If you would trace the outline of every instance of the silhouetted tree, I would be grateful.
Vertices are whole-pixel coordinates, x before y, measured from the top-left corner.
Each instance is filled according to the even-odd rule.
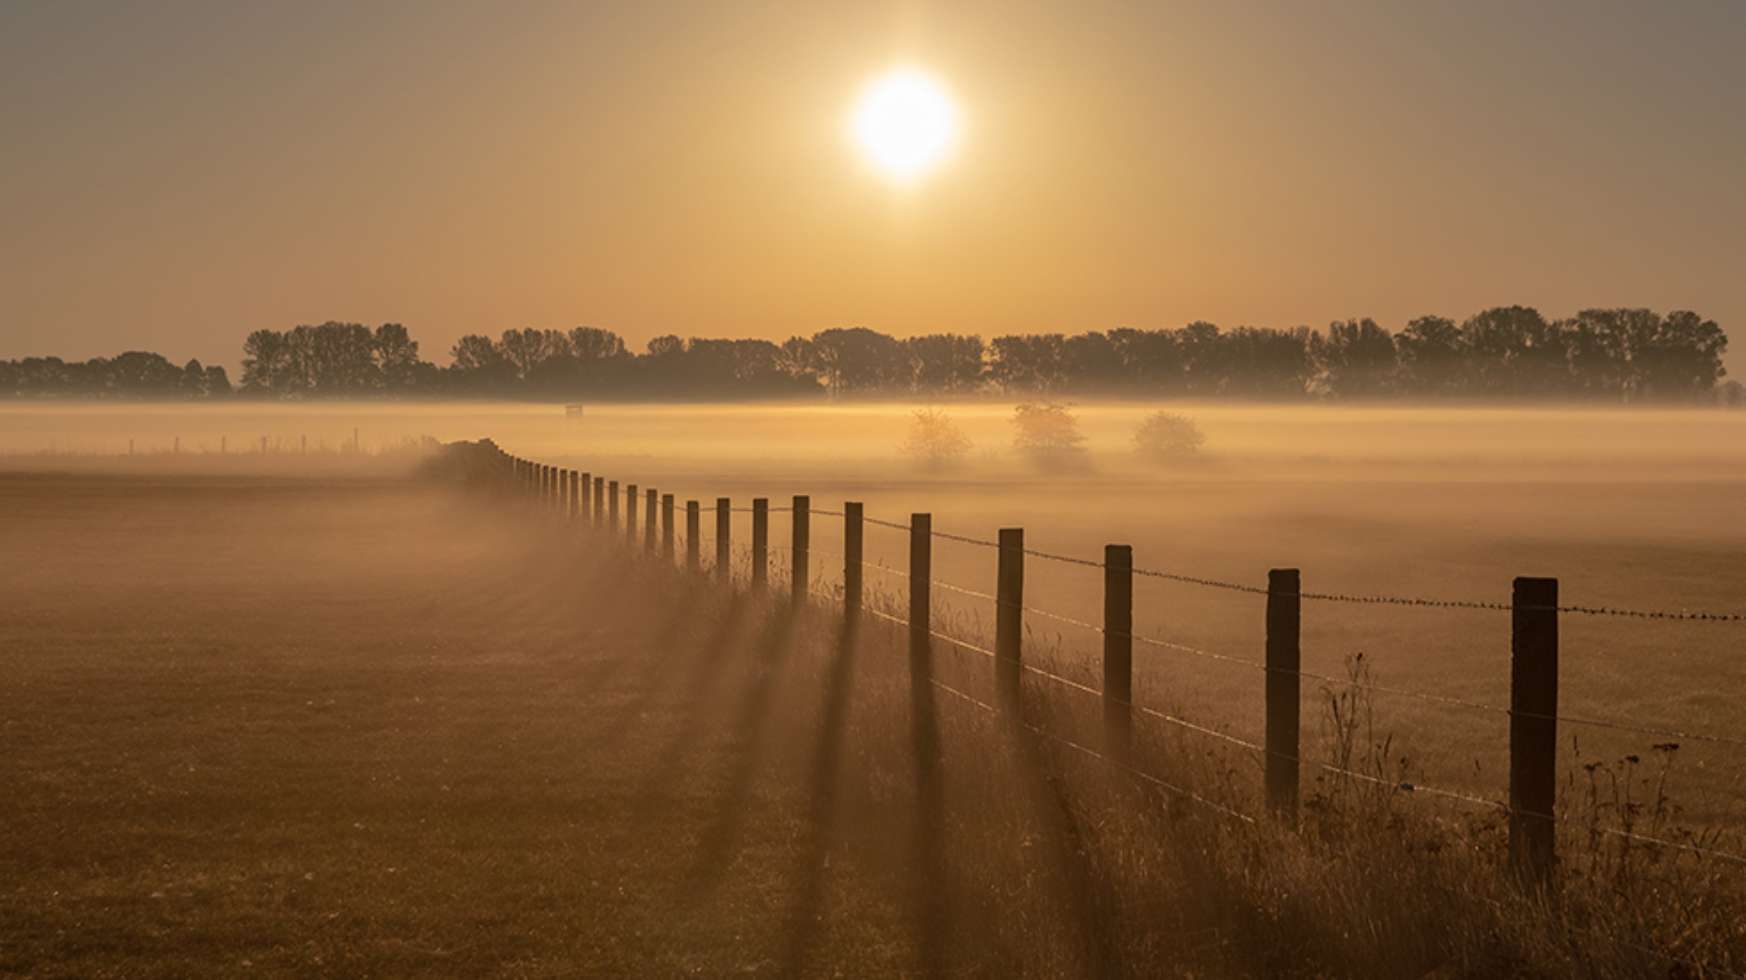
[[[1443,317],[1425,316],[1414,320],[1395,338],[1401,373],[1399,390],[1420,395],[1456,395],[1472,390],[1469,375],[1469,355],[1465,337],[1454,321]]]
[[[1399,361],[1394,337],[1369,318],[1330,323],[1327,335],[1315,334],[1312,341],[1312,353],[1320,372],[1320,383],[1328,394],[1340,398],[1362,398],[1388,394],[1394,390]]]
[[[954,395],[967,395],[979,390],[984,382],[984,345],[981,337],[951,334],[933,334],[911,338],[902,342],[910,363],[909,389],[919,393]]]

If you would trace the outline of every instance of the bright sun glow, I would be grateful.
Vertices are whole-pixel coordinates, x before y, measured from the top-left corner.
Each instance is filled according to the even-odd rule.
[[[903,180],[915,178],[929,170],[946,157],[956,142],[959,127],[957,111],[946,91],[929,76],[915,69],[904,68],[892,71],[871,83],[864,91],[854,111],[851,130],[853,138],[869,161],[886,175]]]

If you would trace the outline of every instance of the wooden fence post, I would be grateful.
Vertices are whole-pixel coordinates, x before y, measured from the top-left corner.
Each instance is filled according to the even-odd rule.
[[[568,479],[569,500],[568,505],[568,515],[572,523],[579,521],[581,517],[580,490],[580,473],[576,470],[570,469]]]
[[[1512,584],[1512,630],[1509,801],[1509,845],[1512,868],[1530,879],[1544,882],[1555,866],[1554,810],[1556,794],[1557,713],[1558,707],[1558,580],[1551,578],[1517,577]]]
[[[763,592],[767,587],[768,563],[768,499],[760,497],[752,500],[751,561],[751,583],[754,591]]]
[[[593,480],[591,472],[583,472],[581,476],[581,511],[583,519],[590,524],[594,523],[593,495],[592,490]]]
[[[694,499],[686,502],[687,531],[686,536],[687,558],[687,569],[694,573],[700,572],[700,503]]]
[[[1002,528],[999,532],[995,653],[997,686],[1002,707],[1016,718],[1021,710],[1020,691],[1023,608],[1024,537],[1022,528]]]
[[[612,480],[607,483],[608,495],[607,505],[608,509],[608,529],[615,534],[619,527],[619,484],[617,480]]]
[[[662,554],[670,565],[675,555],[674,528],[674,515],[675,499],[673,494],[667,493],[662,495]]]
[[[853,623],[859,619],[863,600],[864,511],[862,502],[851,502],[844,503],[844,570],[844,611],[846,620]]]
[[[659,498],[657,490],[649,487],[646,491],[646,511],[644,537],[645,551],[652,554],[657,550],[657,527],[658,517],[657,510]]]
[[[792,500],[792,535],[791,602],[797,608],[806,603],[810,586],[809,565],[810,539],[810,498],[806,495],[795,495]]]
[[[917,512],[910,519],[909,593],[909,648],[912,685],[919,692],[918,684],[925,687],[931,678],[930,632],[931,622],[931,514]]]
[[[593,481],[593,523],[598,527],[605,527],[604,515],[606,500],[606,495],[603,476],[594,476]]]
[[[625,540],[628,545],[634,545],[637,533],[637,518],[639,494],[637,484],[627,484],[626,488],[625,513]]]
[[[1132,761],[1132,646],[1133,566],[1131,545],[1106,545],[1104,564],[1103,699],[1105,738],[1105,748],[1113,757],[1124,763]]]
[[[716,499],[716,542],[715,575],[718,580],[726,582],[731,580],[731,500],[725,496]]]
[[[1294,819],[1298,800],[1300,772],[1299,738],[1300,718],[1300,572],[1296,569],[1274,569],[1269,572],[1266,612],[1265,683],[1265,796],[1270,808],[1287,819]]]

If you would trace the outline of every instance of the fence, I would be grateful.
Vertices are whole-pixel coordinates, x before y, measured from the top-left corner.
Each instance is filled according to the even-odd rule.
[[[1257,818],[1140,769],[1133,740],[1135,714],[1252,752],[1261,759],[1263,799],[1272,817],[1291,822],[1298,811],[1303,759],[1300,742],[1303,679],[1508,716],[1509,767],[1505,802],[1437,786],[1395,781],[1325,762],[1314,763],[1322,771],[1395,790],[1503,811],[1508,821],[1508,863],[1529,880],[1544,880],[1556,866],[1557,750],[1559,725],[1608,729],[1667,739],[1746,748],[1746,738],[1563,714],[1559,710],[1559,617],[1573,615],[1744,624],[1746,614],[1561,605],[1556,578],[1516,578],[1510,603],[1304,591],[1299,569],[1272,569],[1264,587],[1135,566],[1129,545],[1107,544],[1101,561],[1026,548],[1023,528],[1005,528],[992,540],[934,530],[930,513],[913,513],[906,523],[867,517],[860,502],[846,502],[841,511],[812,508],[809,496],[797,495],[785,509],[756,498],[749,509],[734,508],[729,497],[714,500],[716,578],[727,581],[731,570],[731,514],[751,513],[750,582],[754,590],[769,590],[769,515],[786,511],[792,523],[789,587],[791,602],[798,606],[819,595],[811,585],[813,516],[842,522],[842,552],[818,551],[842,560],[841,614],[851,622],[870,615],[907,632],[912,688],[946,694],[980,710],[1002,716],[1058,744],[1231,818],[1252,823]],[[1511,659],[1509,704],[1505,706],[1306,671],[1301,664],[1300,632],[1305,601],[1501,611],[1510,615]],[[1134,702],[1133,651],[1135,643],[1244,666],[1264,674],[1264,737],[1257,743]],[[1136,634],[1133,628],[1134,578],[1145,577],[1265,597],[1265,646],[1259,661]],[[512,456],[487,443],[492,477],[573,521],[636,541],[638,486],[626,484],[621,528],[619,481]],[[1026,661],[1023,638],[1027,614],[1085,629],[1102,638],[1102,686],[1098,689]],[[1099,624],[1049,612],[1025,601],[1026,559],[1077,565],[1102,571],[1104,620]],[[1102,750],[1026,722],[1020,709],[1020,681],[1027,675],[1101,701]],[[864,561],[864,531],[869,525],[908,535],[907,618],[865,604],[865,570],[892,571]],[[936,588],[994,605],[993,650],[945,633],[934,626],[932,591]],[[996,591],[992,594],[936,579],[931,569],[935,539],[994,551]],[[992,661],[996,698],[988,703],[933,676],[932,641],[943,641]],[[675,496],[644,488],[643,549],[675,561]],[[1746,866],[1746,857],[1690,840],[1676,840],[1623,828],[1600,828],[1600,834]],[[685,502],[685,568],[701,575],[701,501]]]

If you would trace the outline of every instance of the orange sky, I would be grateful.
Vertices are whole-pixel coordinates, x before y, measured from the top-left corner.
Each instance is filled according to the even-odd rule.
[[[246,331],[330,319],[404,322],[439,362],[460,333],[587,324],[617,329],[635,348],[657,333],[781,337],[855,323],[902,334],[1176,326],[1193,319],[1280,327],[1369,314],[1392,328],[1423,312],[1462,316],[1486,305],[1523,302],[1558,316],[1590,304],[1697,308],[1737,333],[1733,373],[1746,375],[1746,125],[1746,6],[1721,3],[1226,4],[1042,3],[773,4],[103,3],[20,0],[0,8],[0,214],[0,357],[50,353],[83,357],[137,347],[234,364]],[[952,86],[968,128],[951,165],[903,189],[867,172],[843,138],[844,119],[863,82],[897,62],[919,64]]]

